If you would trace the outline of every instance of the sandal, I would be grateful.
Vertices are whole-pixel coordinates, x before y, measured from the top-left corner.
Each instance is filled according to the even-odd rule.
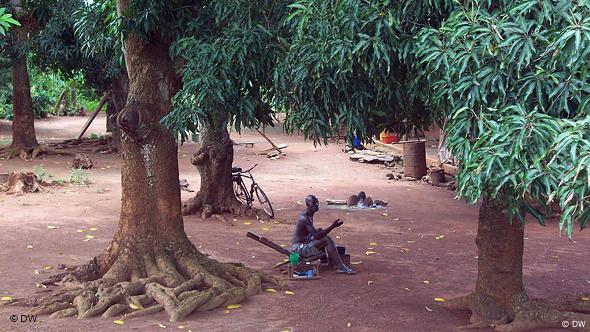
[[[342,269],[339,269],[335,272],[341,274],[354,275],[357,273],[351,269],[347,267],[346,267]]]

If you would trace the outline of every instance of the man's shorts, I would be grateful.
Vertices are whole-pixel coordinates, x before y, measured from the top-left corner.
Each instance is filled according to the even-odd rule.
[[[301,256],[304,257],[309,257],[321,254],[323,252],[319,250],[310,242],[311,243],[296,243],[292,244],[291,249],[292,252],[297,253]]]

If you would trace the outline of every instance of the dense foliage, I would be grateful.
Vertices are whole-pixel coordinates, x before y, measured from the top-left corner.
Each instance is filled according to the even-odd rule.
[[[326,137],[336,128],[342,125],[348,129],[349,136],[358,135],[363,139],[370,139],[385,127],[400,133],[427,128],[432,122],[433,118],[418,97],[420,92],[411,67],[414,54],[412,37],[422,26],[437,25],[451,7],[450,1],[386,1],[332,0],[328,1],[300,0],[290,5],[291,11],[287,23],[294,33],[289,51],[277,73],[277,85],[281,88],[283,101],[288,113],[287,127],[301,129],[307,138],[317,141]]]
[[[183,88],[175,98],[175,110],[167,117],[166,122],[181,133],[183,128],[193,131],[197,129],[195,124],[206,125],[210,124],[217,125],[232,124],[238,130],[243,127],[258,127],[262,125],[272,125],[271,107],[273,83],[272,75],[278,59],[286,50],[286,41],[282,38],[281,22],[286,8],[275,1],[218,1],[202,8],[196,21],[183,31],[183,37],[177,40],[172,47],[172,54],[182,57],[184,66],[182,70]]]
[[[450,116],[449,147],[460,161],[458,193],[472,203],[481,197],[500,198],[507,202],[512,213],[524,222],[524,210],[544,223],[543,212],[537,208],[556,200],[563,211],[560,225],[570,236],[576,219],[584,227],[590,217],[590,211],[584,205],[590,198],[589,130],[590,82],[588,75],[590,55],[590,1],[540,1],[524,0],[515,1],[466,1],[458,7],[439,29],[423,29],[418,38],[417,46],[421,62],[424,66],[423,77],[430,89],[426,99]]]

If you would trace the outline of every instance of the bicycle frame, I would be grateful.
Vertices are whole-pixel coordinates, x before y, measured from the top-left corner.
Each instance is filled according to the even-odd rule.
[[[233,173],[232,174],[233,182],[238,181],[237,178],[239,175],[239,180],[244,186],[244,188],[247,188],[245,183],[244,178],[247,178],[251,180],[250,190],[246,192],[246,201],[249,206],[251,206],[254,200],[254,194],[257,184],[254,179],[250,171],[258,165],[256,164],[249,169],[244,171]]]

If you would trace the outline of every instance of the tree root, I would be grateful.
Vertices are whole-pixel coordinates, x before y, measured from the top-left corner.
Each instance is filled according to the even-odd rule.
[[[579,313],[575,311],[588,312],[590,308],[588,302],[581,299],[587,296],[565,295],[557,299],[553,300],[530,299],[524,294],[517,295],[512,302],[512,307],[507,310],[506,314],[499,317],[492,318],[486,308],[487,303],[474,293],[465,296],[448,300],[440,304],[442,307],[453,310],[470,310],[472,314],[469,325],[461,327],[460,329],[473,329],[491,327],[498,331],[507,332],[519,332],[542,328],[574,328],[580,331],[590,331],[590,315]]]
[[[221,263],[208,258],[199,252],[192,245],[187,249],[155,254],[152,258],[144,257],[142,262],[134,261],[143,255],[128,255],[124,253],[118,256],[101,278],[92,280],[99,269],[96,259],[85,265],[75,269],[68,268],[66,272],[53,277],[49,282],[66,287],[55,293],[19,304],[35,306],[29,313],[59,318],[77,315],[79,319],[98,316],[109,317],[120,315],[123,320],[164,310],[168,313],[171,321],[179,321],[196,311],[205,311],[232,304],[237,304],[262,291],[263,284],[284,289],[283,281],[238,263]]]
[[[236,199],[228,199],[229,202],[221,204],[213,205],[205,202],[199,192],[197,195],[184,202],[182,206],[182,215],[190,215],[200,213],[203,220],[219,214],[229,213],[235,216],[241,216],[260,219],[266,221],[271,219],[263,210],[242,204]]]
[[[110,143],[111,138],[109,137],[94,138],[96,139],[91,138],[73,139],[66,140],[59,142],[51,143],[48,145],[57,150],[71,149],[75,149],[80,150],[87,152],[94,152],[107,153],[118,152],[113,150]]]
[[[0,159],[10,159],[17,156],[26,161],[35,159],[38,155],[60,155],[73,156],[74,154],[70,152],[57,150],[45,145],[38,145],[29,147],[17,146],[13,146],[11,145],[6,147],[0,148]]]

